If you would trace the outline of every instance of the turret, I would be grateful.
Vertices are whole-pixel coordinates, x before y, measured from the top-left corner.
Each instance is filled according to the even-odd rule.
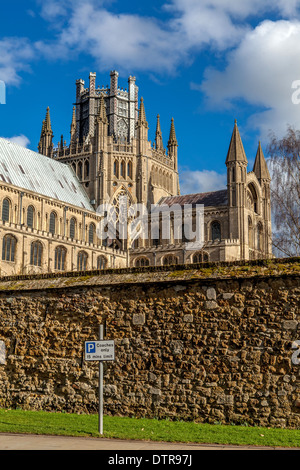
[[[246,240],[245,217],[246,188],[247,170],[248,163],[236,120],[235,123],[226,159],[227,173],[228,207],[229,205],[228,217],[229,237],[232,239],[240,239],[240,259],[245,259],[246,255]]]
[[[97,151],[102,150],[104,150],[107,141],[106,140],[108,136],[108,121],[106,112],[106,108],[103,94],[101,94],[100,98],[100,102],[96,119],[96,141]]]
[[[237,124],[236,119],[233,131],[229,148],[227,155],[226,161],[227,171],[227,176],[228,198],[230,206],[241,206],[244,201],[243,189],[239,186],[241,185],[245,186],[248,162],[246,156],[242,141]]]

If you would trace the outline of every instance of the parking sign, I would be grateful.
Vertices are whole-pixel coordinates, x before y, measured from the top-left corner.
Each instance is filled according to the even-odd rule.
[[[85,342],[85,360],[90,361],[115,361],[115,346],[113,340],[99,340],[97,341],[91,341]]]

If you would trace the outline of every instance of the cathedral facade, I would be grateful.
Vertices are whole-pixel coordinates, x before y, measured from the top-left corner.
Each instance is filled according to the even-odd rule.
[[[178,145],[173,118],[171,119],[169,138],[165,148],[158,114],[154,144],[149,140],[144,98],[139,99],[135,77],[129,76],[127,89],[119,88],[118,73],[114,70],[110,75],[110,86],[96,87],[96,74],[90,73],[88,88],[83,80],[76,80],[76,101],[71,121],[69,144],[62,136],[55,147],[49,107],[43,124],[37,154],[2,139],[0,147],[1,180],[2,234],[2,253],[1,274],[22,274],[30,272],[50,272],[108,268],[115,267],[160,265],[243,260],[272,257],[270,182],[270,176],[260,143],[252,171],[248,171],[248,163],[236,121],[225,161],[227,169],[227,187],[213,192],[185,195],[180,194],[178,167]],[[170,229],[166,238],[159,218],[155,237],[150,229],[152,222],[149,218],[147,237],[115,237],[102,239],[96,228],[103,218],[97,209],[106,204],[113,208],[118,223],[121,213],[120,201],[123,197],[127,202],[127,209],[140,205],[147,209],[149,216],[153,207],[160,213],[169,209]],[[197,206],[202,208],[202,245],[191,245],[186,237],[182,214],[187,205],[191,208],[192,226],[195,222]]]

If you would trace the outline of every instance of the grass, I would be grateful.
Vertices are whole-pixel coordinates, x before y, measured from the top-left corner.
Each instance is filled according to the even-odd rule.
[[[225,444],[282,447],[300,447],[300,431],[287,429],[254,427],[245,426],[200,424],[192,422],[172,421],[141,418],[143,419],[132,418],[104,416],[103,421],[104,432],[103,437],[110,438],[175,442],[187,442],[213,444]],[[4,409],[0,409],[0,432],[73,436],[99,437],[98,428],[98,415],[82,415],[62,413],[54,413],[39,411],[31,411]]]

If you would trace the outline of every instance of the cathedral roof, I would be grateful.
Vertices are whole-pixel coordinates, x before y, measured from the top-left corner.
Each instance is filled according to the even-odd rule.
[[[207,207],[224,206],[228,204],[227,189],[221,190],[212,192],[200,193],[186,195],[166,197],[162,198],[159,202],[159,206],[164,204],[170,206],[177,204],[181,206],[185,204],[191,204],[193,207],[197,204],[202,204]]]
[[[89,210],[94,211],[88,197],[74,172],[69,165],[57,161],[21,146],[6,139],[0,138],[0,180],[26,190],[26,189],[51,198]]]

